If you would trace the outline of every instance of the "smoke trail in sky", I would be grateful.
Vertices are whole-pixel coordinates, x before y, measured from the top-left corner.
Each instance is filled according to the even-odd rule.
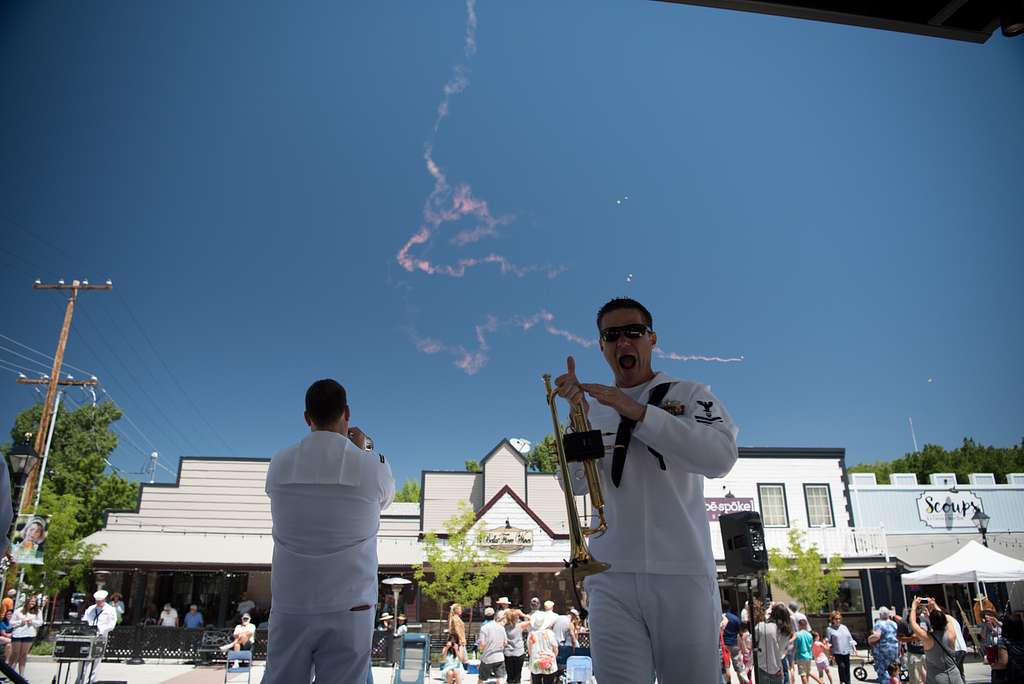
[[[407,271],[461,278],[469,268],[490,264],[497,265],[502,274],[512,274],[519,277],[538,272],[552,279],[565,270],[563,266],[518,265],[499,254],[491,253],[481,257],[460,258],[452,264],[436,264],[425,258],[413,256],[412,252],[416,247],[430,242],[445,224],[458,222],[465,218],[473,218],[477,225],[460,231],[449,240],[455,247],[463,247],[499,235],[498,227],[512,223],[512,215],[494,216],[486,201],[475,196],[469,183],[459,183],[453,188],[444,172],[434,159],[432,141],[425,146],[424,159],[427,171],[434,180],[434,186],[424,205],[421,225],[396,254],[396,260]],[[460,94],[468,87],[470,70],[467,64],[459,64],[454,67],[452,76],[443,87],[434,127],[435,135],[442,121],[448,116],[453,96]],[[475,54],[477,21],[474,0],[466,0],[467,17],[464,50],[467,61]]]
[[[518,328],[524,332],[528,332],[535,327],[542,329],[548,334],[565,339],[575,344],[589,349],[597,346],[597,340],[580,336],[554,325],[555,315],[543,309],[536,313],[526,316],[519,315],[503,320],[489,313],[484,322],[474,326],[476,349],[469,349],[462,345],[447,345],[434,339],[421,337],[412,332],[412,337],[418,351],[428,354],[447,353],[455,358],[453,364],[469,375],[475,375],[489,362],[491,349],[488,337],[503,328]],[[738,363],[744,360],[743,356],[727,358],[718,356],[696,355],[687,355],[664,351],[659,347],[655,347],[654,354],[659,359],[678,361],[698,361],[724,363]]]

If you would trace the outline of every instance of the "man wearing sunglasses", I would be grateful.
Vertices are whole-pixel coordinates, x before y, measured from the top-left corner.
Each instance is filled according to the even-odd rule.
[[[586,578],[595,676],[599,682],[651,682],[657,674],[659,684],[701,684],[721,681],[721,661],[718,630],[722,613],[704,499],[704,478],[720,478],[728,474],[737,459],[736,428],[718,398],[705,385],[677,379],[653,370],[651,362],[657,339],[650,312],[636,300],[621,298],[606,303],[597,314],[601,351],[615,378],[612,385],[579,382],[573,357],[567,359],[567,372],[556,379],[557,392],[571,404],[584,407],[593,428],[603,432],[606,455],[597,462],[609,531],[590,539],[589,547],[595,558],[610,564],[610,571]],[[585,494],[585,482],[580,463],[569,464],[575,493]],[[684,629],[678,623],[678,606],[685,606],[690,620]]]

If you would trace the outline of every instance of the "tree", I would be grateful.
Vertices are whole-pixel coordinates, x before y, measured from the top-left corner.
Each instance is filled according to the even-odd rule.
[[[840,574],[843,564],[841,557],[836,555],[829,559],[823,571],[822,566],[822,558],[815,545],[803,546],[804,531],[791,529],[788,535],[788,550],[784,552],[774,549],[769,549],[769,581],[776,585],[799,602],[806,612],[818,611],[828,607],[837,597],[842,578]]]
[[[57,416],[44,480],[55,496],[73,495],[81,501],[74,519],[76,537],[82,538],[102,528],[104,511],[110,509],[135,508],[138,496],[138,485],[112,473],[106,473],[109,455],[116,447],[119,439],[109,426],[123,415],[121,411],[113,402],[105,402],[95,405],[85,405],[75,410],[67,410],[62,403]],[[37,404],[17,415],[10,435],[17,441],[26,433],[38,430],[42,404]]]
[[[420,483],[410,477],[405,481],[400,489],[395,493],[394,502],[406,502],[419,503],[421,492]]]
[[[550,473],[556,472],[558,467],[558,458],[554,434],[549,434],[544,437],[542,441],[535,445],[527,456],[528,467],[535,472]]]
[[[1005,483],[1007,473],[1024,472],[1024,438],[1020,443],[1007,448],[979,445],[971,438],[964,438],[961,447],[949,451],[938,445],[926,444],[920,452],[907,453],[902,458],[852,466],[850,472],[873,472],[880,484],[888,484],[891,473],[915,473],[920,483],[927,483],[929,474],[943,472],[954,472],[958,482],[968,482],[968,475],[972,473],[994,473],[997,483]]]
[[[445,606],[456,602],[468,607],[475,605],[486,593],[507,562],[507,554],[492,550],[484,550],[483,543],[486,532],[481,526],[474,527],[477,521],[475,512],[467,501],[459,501],[457,512],[443,524],[448,538],[442,542],[434,532],[427,532],[424,536],[424,561],[414,569],[415,577],[422,592],[439,604],[443,621]]]
[[[464,461],[465,471],[477,473],[482,472],[482,468],[479,462],[474,459]]]

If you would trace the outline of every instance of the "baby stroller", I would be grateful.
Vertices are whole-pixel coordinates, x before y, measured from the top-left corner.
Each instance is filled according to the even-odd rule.
[[[869,650],[867,660],[853,668],[852,674],[857,681],[867,682],[871,681],[882,682],[885,673],[876,672],[876,679],[869,679],[866,667],[868,665],[874,666],[874,659],[873,655]],[[901,682],[908,682],[910,677],[907,654],[903,653],[899,657],[897,661],[899,665],[899,678]]]

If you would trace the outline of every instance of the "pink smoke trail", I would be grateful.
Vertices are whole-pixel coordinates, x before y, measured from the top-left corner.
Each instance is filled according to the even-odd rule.
[[[459,259],[453,264],[437,264],[411,253],[416,247],[427,243],[446,225],[470,217],[476,221],[476,227],[460,230],[450,241],[457,247],[462,247],[499,234],[499,227],[510,224],[514,218],[509,215],[495,216],[485,200],[475,197],[469,183],[460,183],[453,189],[444,172],[434,159],[432,142],[425,146],[424,161],[428,172],[434,180],[434,186],[424,205],[421,225],[396,254],[396,260],[406,271],[460,278],[464,276],[467,269],[490,264],[497,265],[502,274],[512,274],[521,278],[531,273],[544,273],[549,279],[556,277],[565,270],[565,266],[518,265],[501,255],[492,253],[485,256]],[[435,135],[443,120],[449,115],[451,99],[468,88],[470,69],[465,63],[454,66],[452,77],[444,85],[434,127]],[[477,16],[475,10],[476,0],[466,0],[467,23],[464,44],[465,57],[468,61],[476,52]]]

